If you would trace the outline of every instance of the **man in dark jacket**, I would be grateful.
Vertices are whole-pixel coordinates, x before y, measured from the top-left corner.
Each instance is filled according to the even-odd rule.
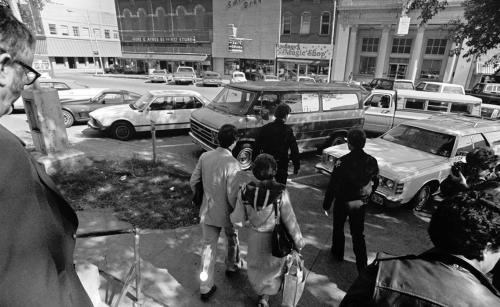
[[[0,306],[18,307],[35,306],[68,307],[91,307],[92,303],[79,280],[73,264],[73,255],[75,244],[74,236],[78,225],[77,215],[60,193],[52,180],[24,147],[18,138],[2,126],[0,126],[0,255]],[[20,22],[5,8],[0,5],[0,116],[8,113],[14,102],[19,97],[25,85],[32,84],[40,75],[30,67],[33,60],[35,45],[35,39],[25,25]]]
[[[348,132],[347,138],[348,146],[351,152],[343,156],[337,160],[331,175],[330,180],[323,203],[324,210],[328,212],[335,198],[333,218],[333,231],[331,251],[335,259],[342,261],[344,257],[344,247],[345,243],[344,228],[345,221],[349,216],[349,221],[353,245],[354,253],[356,257],[356,265],[359,273],[366,267],[367,261],[366,246],[363,233],[364,231],[365,206],[371,193],[376,190],[378,183],[378,164],[376,159],[363,151],[366,140],[366,136],[362,129],[353,129]]]
[[[388,257],[379,257],[356,279],[341,303],[339,307],[388,306],[420,306],[475,306],[479,307],[500,306],[500,293],[494,288],[485,274],[490,272],[500,257],[500,209],[498,201],[463,194],[446,200],[437,209],[431,219],[428,232],[434,248],[418,256]]]
[[[285,124],[291,110],[287,104],[282,103],[277,106],[274,114],[275,118],[274,121],[263,126],[258,133],[254,146],[254,157],[258,156],[261,153],[266,153],[272,155],[275,159],[277,163],[277,172],[275,178],[278,183],[286,184],[288,173],[288,168],[289,160],[291,159],[294,165],[294,174],[298,174],[300,167],[300,159],[296,139],[291,128]]]

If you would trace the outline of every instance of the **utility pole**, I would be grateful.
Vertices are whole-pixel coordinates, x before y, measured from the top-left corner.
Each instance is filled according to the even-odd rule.
[[[331,81],[332,75],[332,71],[333,67],[332,66],[333,62],[334,50],[334,35],[336,27],[336,23],[337,7],[337,0],[334,0],[333,13],[332,19],[331,38],[331,50],[332,50],[330,59],[329,60],[329,64],[328,79],[327,79],[329,84],[332,80]]]

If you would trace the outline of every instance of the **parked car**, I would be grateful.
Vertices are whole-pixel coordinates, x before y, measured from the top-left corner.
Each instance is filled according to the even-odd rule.
[[[137,131],[149,131],[151,126],[152,120],[155,124],[156,130],[189,129],[190,125],[190,116],[191,112],[204,106],[210,104],[209,100],[197,92],[189,90],[150,90],[136,101],[127,105],[120,105],[103,108],[94,111],[90,114],[89,127],[96,130],[109,133],[113,137],[120,140],[129,140]]]
[[[316,83],[316,80],[314,78],[306,76],[298,76],[297,79],[298,82],[305,83]]]
[[[232,79],[231,77],[230,83],[238,83],[247,82],[247,80],[244,73],[243,72],[235,71],[232,74]]]
[[[371,89],[379,89],[388,90],[405,89],[412,90],[414,89],[414,85],[412,80],[402,79],[377,78],[374,78],[371,82],[367,84],[365,83],[361,84],[366,88],[370,90]]]
[[[481,99],[469,95],[453,94],[449,94],[409,90],[399,90],[395,91],[374,89],[364,103],[365,108],[363,129],[370,132],[379,133],[383,133],[395,126],[405,121],[429,118],[438,113],[454,113],[471,115],[480,117],[481,111]]]
[[[149,75],[148,80],[153,83],[156,82],[163,82],[168,83],[172,77],[167,71],[168,70],[153,70]]]
[[[423,91],[434,92],[443,93],[460,94],[464,95],[466,94],[463,86],[461,85],[448,83],[438,82],[422,81],[414,88],[418,91]]]
[[[216,72],[210,71],[204,71],[202,77],[202,85],[205,86],[209,85],[213,86],[213,85],[217,86],[221,86],[222,84],[222,79],[220,74]]]
[[[82,89],[89,88],[88,86],[77,81],[70,80],[52,79],[41,79],[38,81],[40,88],[55,88],[58,92],[71,90],[72,89]],[[13,106],[13,110],[19,111],[24,110],[24,104],[21,96],[15,102]]]
[[[252,160],[252,147],[256,134],[260,127],[274,120],[274,112],[278,103],[286,103],[292,108],[287,122],[296,134],[298,147],[301,152],[314,150],[343,142],[348,130],[352,128],[361,128],[363,123],[363,113],[362,100],[364,96],[365,89],[358,86],[352,86],[345,83],[339,84],[307,84],[289,81],[279,82],[271,82],[258,81],[254,82],[227,84],[207,107],[194,111],[191,116],[191,128],[190,135],[194,143],[199,144],[202,148],[209,150],[217,147],[217,132],[223,124],[229,123],[236,126],[240,134],[239,140],[236,145],[233,154],[238,160],[243,168],[248,168]]]
[[[263,80],[264,81],[273,82],[280,81],[278,77],[274,75],[264,75]]]
[[[194,84],[196,80],[196,74],[194,70],[194,68],[186,66],[179,66],[176,71],[173,75],[173,80],[175,84],[186,83],[190,84]]]
[[[364,151],[378,159],[380,174],[380,185],[372,197],[372,202],[378,205],[390,207],[408,204],[421,209],[430,198],[438,189],[441,182],[447,177],[454,162],[463,161],[467,152],[479,147],[490,147],[498,154],[500,147],[500,122],[494,122],[478,118],[455,115],[437,115],[429,119],[405,122],[393,128],[378,138],[367,139]],[[324,149],[321,162],[316,165],[317,170],[326,174],[330,174],[337,159],[349,152],[347,145],[343,144]]]
[[[72,97],[60,98],[61,105],[64,123],[67,128],[72,126],[76,122],[85,122],[89,120],[89,113],[97,109],[108,106],[119,105],[127,105],[134,102],[142,96],[139,94],[125,90],[111,89],[91,89],[93,90],[97,90],[90,98],[82,96],[83,92],[80,96],[77,95]]]
[[[467,91],[469,94],[477,97],[482,99],[482,102],[488,104],[495,104],[500,105],[500,83],[478,83],[469,91]]]

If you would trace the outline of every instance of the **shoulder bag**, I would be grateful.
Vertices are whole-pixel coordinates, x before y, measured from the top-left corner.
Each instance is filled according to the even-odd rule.
[[[295,247],[293,239],[289,233],[285,226],[281,221],[281,216],[279,212],[280,211],[278,206],[281,206],[281,198],[273,203],[275,214],[275,225],[272,234],[272,255],[275,257],[282,258],[286,256],[291,253],[291,252]]]

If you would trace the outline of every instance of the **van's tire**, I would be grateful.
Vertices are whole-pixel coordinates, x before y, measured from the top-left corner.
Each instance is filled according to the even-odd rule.
[[[135,129],[129,122],[121,121],[113,124],[110,129],[110,133],[112,137],[118,139],[118,140],[127,141],[131,139],[131,138],[135,133]]]
[[[338,145],[345,143],[345,134],[335,134],[333,135],[332,135],[322,144],[318,146],[318,153],[321,154],[323,150],[331,146]]]
[[[426,184],[420,189],[410,202],[411,208],[416,211],[422,211],[425,207],[431,198],[432,196],[432,190],[430,185]]]
[[[241,168],[244,170],[249,169],[252,163],[253,149],[251,144],[249,143],[244,143],[242,144],[237,146],[233,152],[233,156],[237,159],[240,164]]]
[[[74,124],[75,120],[73,116],[70,112],[66,110],[62,110],[63,121],[66,128],[68,128],[72,126]]]

